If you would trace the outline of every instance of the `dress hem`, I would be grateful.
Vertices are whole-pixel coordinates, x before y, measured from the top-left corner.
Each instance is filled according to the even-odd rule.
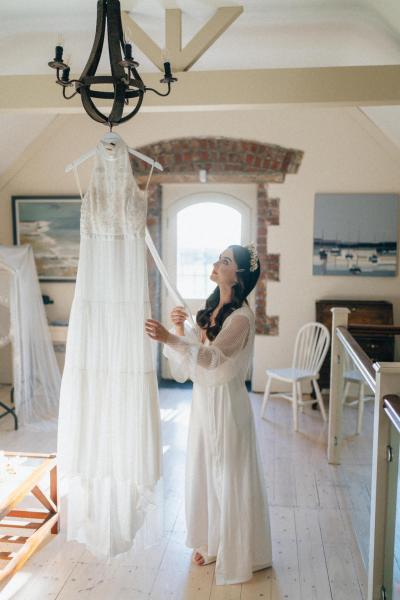
[[[222,577],[222,578],[216,574],[216,585],[233,585],[237,584],[244,583],[251,580],[255,572],[265,569],[270,568],[274,565],[271,564],[273,563],[262,566],[256,566],[252,568],[252,572],[250,576],[248,577],[241,578],[235,579],[230,579],[228,580]]]

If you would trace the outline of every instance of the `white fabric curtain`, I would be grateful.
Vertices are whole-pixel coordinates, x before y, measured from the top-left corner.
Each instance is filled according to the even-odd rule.
[[[10,318],[12,351],[13,378],[15,407],[20,426],[40,430],[56,427],[57,421],[60,383],[61,378],[52,343],[42,299],[32,248],[28,245],[8,247],[0,244],[0,296],[3,307],[9,306],[10,314],[3,313],[3,319]]]

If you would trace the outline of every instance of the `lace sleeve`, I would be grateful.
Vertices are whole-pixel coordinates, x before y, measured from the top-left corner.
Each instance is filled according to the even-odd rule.
[[[171,346],[163,344],[163,354],[168,360],[172,377],[177,381],[181,383],[185,382],[190,376],[189,367],[187,361],[183,360],[181,354],[177,352]],[[169,332],[180,339],[184,338],[187,343],[199,343],[200,337],[200,329],[196,322],[196,331],[188,322],[184,321],[184,336],[176,336],[176,327],[174,326],[169,329]]]
[[[238,374],[239,367],[237,361],[248,341],[250,329],[250,322],[247,316],[241,314],[232,316],[225,323],[220,332],[211,345],[207,346],[203,344],[198,340],[189,339],[188,336],[178,336],[171,334],[169,343],[165,345],[166,351],[165,355],[175,363],[185,369],[186,379],[189,377],[193,380],[209,385],[216,385],[230,380]]]

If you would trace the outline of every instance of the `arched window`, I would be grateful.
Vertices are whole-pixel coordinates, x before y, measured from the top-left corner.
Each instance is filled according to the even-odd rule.
[[[165,208],[163,212],[162,256],[169,275],[185,301],[194,318],[198,310],[204,307],[204,301],[217,285],[209,279],[213,265],[222,251],[230,244],[248,244],[254,237],[254,231],[252,227],[252,215],[256,208],[256,186],[238,187],[237,194],[217,190],[214,185],[202,184],[202,190],[188,191],[189,186],[185,186],[183,190],[180,186],[172,186],[164,190]],[[170,311],[175,305],[175,299],[170,297],[165,286],[162,286],[162,318],[164,323],[171,324]],[[162,355],[162,377],[171,378],[167,360]]]
[[[210,280],[213,264],[217,260],[220,253],[230,244],[240,244],[242,237],[242,216],[238,209],[223,203],[206,201],[192,204],[182,209],[177,213],[176,230],[176,263],[177,285],[179,291],[184,298],[206,298],[215,287],[215,283]]]

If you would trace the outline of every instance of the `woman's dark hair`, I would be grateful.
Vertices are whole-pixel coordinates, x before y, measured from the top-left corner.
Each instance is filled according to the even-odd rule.
[[[254,271],[250,271],[250,265],[251,253],[246,247],[238,245],[231,245],[227,247],[232,250],[235,261],[238,266],[237,277],[237,281],[232,288],[232,297],[231,302],[223,305],[217,314],[215,320],[215,325],[211,326],[210,321],[212,313],[219,303],[220,297],[220,290],[218,285],[206,300],[205,308],[198,311],[196,315],[196,322],[201,328],[206,330],[207,337],[210,341],[214,340],[220,331],[225,320],[233,311],[241,307],[245,301],[248,305],[247,299],[246,299],[255,286],[260,274],[260,264],[257,257],[257,267]]]

